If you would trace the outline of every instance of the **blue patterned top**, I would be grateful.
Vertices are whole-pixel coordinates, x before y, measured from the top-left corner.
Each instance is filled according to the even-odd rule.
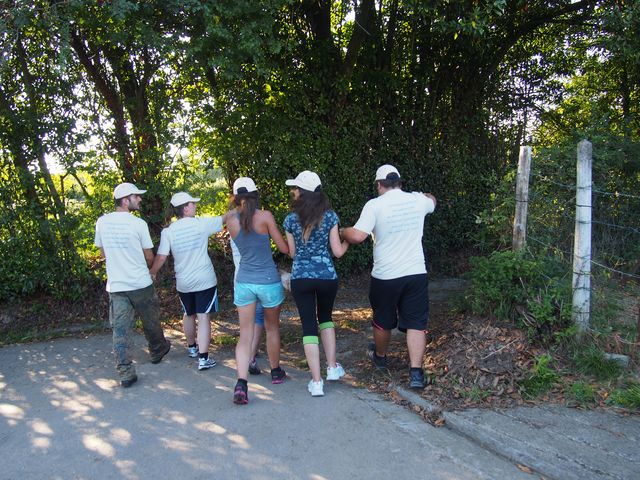
[[[293,236],[295,243],[295,255],[291,275],[292,279],[306,278],[319,279],[336,279],[337,276],[329,249],[329,232],[339,221],[337,214],[332,210],[325,211],[321,224],[313,230],[307,242],[303,241],[303,233],[297,213],[290,213],[285,219],[283,224],[285,231]]]

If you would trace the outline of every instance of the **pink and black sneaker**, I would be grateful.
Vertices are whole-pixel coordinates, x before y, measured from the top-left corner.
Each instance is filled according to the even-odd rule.
[[[234,389],[233,400],[234,404],[243,405],[249,403],[247,385],[240,382],[238,382]]]
[[[277,367],[276,369],[271,369],[271,374],[272,384],[279,384],[283,383],[286,377],[286,373],[285,372],[281,367]]]

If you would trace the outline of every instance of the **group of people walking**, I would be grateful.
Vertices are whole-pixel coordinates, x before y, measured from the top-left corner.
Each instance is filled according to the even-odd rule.
[[[285,295],[279,272],[273,260],[271,240],[280,252],[292,257],[291,291],[301,318],[304,351],[311,374],[308,389],[311,396],[324,396],[324,388],[319,347],[322,342],[327,365],[325,380],[338,380],[346,374],[336,357],[336,337],[332,314],[338,287],[338,279],[332,257],[341,258],[350,246],[372,236],[374,261],[369,295],[373,313],[373,343],[368,352],[374,368],[387,369],[386,355],[392,330],[397,327],[406,333],[410,362],[410,388],[425,388],[422,362],[426,346],[426,330],[428,318],[428,280],[422,244],[424,217],[435,210],[436,200],[431,194],[403,191],[399,171],[390,164],[377,169],[375,181],[378,197],[366,203],[359,219],[353,227],[340,230],[339,219],[323,191],[319,175],[305,170],[285,184],[291,188],[291,211],[283,222],[285,237],[280,231],[271,212],[260,208],[258,190],[252,178],[240,177],[233,183],[232,208],[222,216],[196,217],[198,199],[185,192],[175,193],[170,201],[177,219],[162,230],[160,243],[155,257],[147,223],[130,213],[139,209],[143,191],[130,183],[119,184],[114,190],[116,210],[99,218],[96,224],[95,243],[106,260],[114,354],[121,385],[128,388],[138,380],[130,351],[130,340],[134,325],[134,311],[140,314],[152,362],[158,364],[170,349],[159,322],[159,301],[152,282],[169,255],[173,255],[177,288],[184,312],[183,322],[189,356],[198,358],[198,370],[205,370],[217,365],[209,353],[211,333],[210,314],[218,310],[217,279],[208,251],[208,238],[225,226],[230,234],[236,269],[234,281],[234,302],[238,312],[240,332],[235,354],[237,377],[232,400],[237,404],[248,404],[248,373],[261,373],[254,359],[262,330],[266,330],[266,347],[273,384],[283,383],[287,375],[280,365],[279,315]]]

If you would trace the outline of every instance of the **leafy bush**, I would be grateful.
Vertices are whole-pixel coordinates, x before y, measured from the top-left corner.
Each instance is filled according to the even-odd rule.
[[[531,257],[522,252],[505,251],[492,253],[489,257],[472,257],[471,262],[472,268],[468,275],[471,281],[472,288],[468,303],[474,313],[494,316],[499,319],[517,321],[528,329],[530,335],[545,340],[551,339],[555,333],[569,327],[571,316],[571,293],[569,281],[565,280],[562,266],[556,259],[544,257]]]

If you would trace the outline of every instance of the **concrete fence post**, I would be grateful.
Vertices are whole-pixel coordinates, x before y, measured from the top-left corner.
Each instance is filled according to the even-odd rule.
[[[520,149],[516,185],[516,203],[513,230],[513,250],[516,251],[523,249],[526,243],[527,218],[528,208],[529,181],[531,162],[531,147],[527,146],[521,146]]]
[[[578,334],[581,338],[590,325],[590,294],[591,266],[591,230],[592,208],[592,144],[585,139],[578,143],[577,152],[576,206],[573,265],[573,302],[572,317],[575,324],[578,328]]]

